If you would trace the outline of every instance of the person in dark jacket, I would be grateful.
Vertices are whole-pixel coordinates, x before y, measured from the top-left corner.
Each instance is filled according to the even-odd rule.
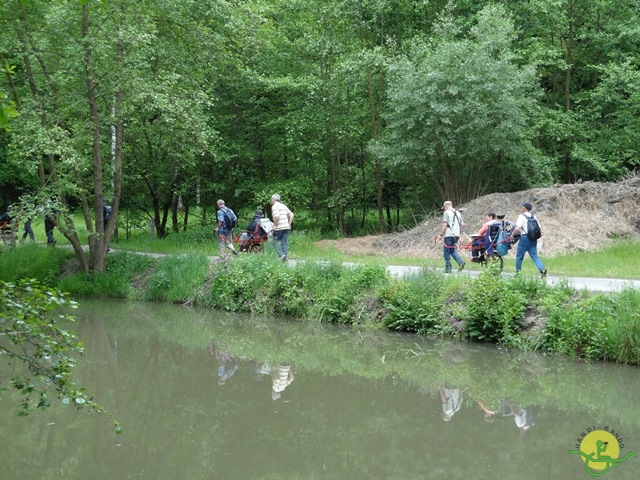
[[[263,238],[267,236],[267,234],[260,225],[260,221],[264,218],[264,213],[260,210],[256,210],[254,213],[254,217],[247,227],[245,231],[241,235],[239,241],[240,251],[245,252],[247,248],[247,244],[251,239],[258,238]]]

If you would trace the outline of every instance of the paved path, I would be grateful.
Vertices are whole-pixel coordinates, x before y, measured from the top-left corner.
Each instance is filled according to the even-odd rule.
[[[640,289],[640,280],[633,280],[602,278],[578,277],[563,277],[551,275],[547,277],[547,283],[554,284],[565,280],[577,290],[586,290],[592,292],[610,292],[619,291],[625,288],[629,288]],[[388,272],[395,277],[402,277],[412,275],[423,275],[423,268],[418,266],[404,266],[390,265],[386,267]],[[481,272],[477,270],[464,270],[466,271],[452,273],[452,275],[464,275],[474,277],[478,276]],[[157,257],[165,256],[160,254],[147,253],[146,255]],[[294,266],[298,261],[290,259],[288,263]],[[434,269],[431,271],[443,273],[445,269]],[[344,265],[351,266],[357,265],[351,262],[344,262]],[[212,261],[218,259],[218,257],[209,257]],[[504,273],[505,276],[511,276],[514,274],[508,273]]]
[[[567,280],[569,284],[578,290],[586,290],[594,292],[605,292],[618,291],[624,288],[629,288],[640,289],[640,280],[630,280],[602,278],[576,277],[562,277],[549,275],[546,281],[551,284],[557,283],[563,280]],[[388,266],[387,269],[392,275],[397,277],[411,275],[422,274],[423,269],[421,267],[409,266]],[[471,270],[454,273],[452,275],[465,275],[474,277],[479,275],[481,271]],[[504,273],[505,276],[511,276],[514,274]],[[434,270],[444,272],[441,268]]]

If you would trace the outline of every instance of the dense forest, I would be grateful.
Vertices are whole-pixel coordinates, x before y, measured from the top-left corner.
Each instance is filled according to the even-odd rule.
[[[349,235],[369,229],[384,233],[421,218],[446,198],[458,204],[485,194],[581,180],[616,180],[635,169],[640,157],[640,5],[637,0],[529,0],[525,1],[441,0],[8,0],[0,4],[0,54],[3,73],[0,84],[0,178],[0,208],[17,201],[57,213],[58,227],[78,251],[81,247],[69,211],[83,212],[92,252],[84,268],[102,270],[106,247],[116,221],[104,226],[99,212],[103,198],[113,199],[114,213],[138,211],[154,220],[159,237],[188,227],[190,211],[199,206],[201,215],[190,221],[206,222],[218,197],[238,209],[265,206],[275,191],[293,209],[313,219],[317,229]]]

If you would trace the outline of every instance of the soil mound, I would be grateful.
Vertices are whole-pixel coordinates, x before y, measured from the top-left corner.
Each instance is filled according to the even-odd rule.
[[[480,197],[456,208],[461,211],[465,225],[462,241],[469,241],[466,236],[476,232],[482,226],[484,213],[491,211],[506,215],[506,219],[515,221],[520,211],[520,205],[526,201],[533,205],[533,212],[539,220],[542,228],[543,236],[538,242],[539,253],[548,257],[566,253],[597,250],[610,245],[614,239],[622,237],[634,239],[640,237],[640,176],[635,176],[616,183],[587,182],[572,184],[567,184],[508,193],[496,193]],[[441,224],[441,211],[436,211],[413,229],[398,233],[318,242],[321,247],[332,247],[347,254],[363,254],[389,257],[436,258],[441,256],[441,244],[434,245],[433,237],[438,231]]]

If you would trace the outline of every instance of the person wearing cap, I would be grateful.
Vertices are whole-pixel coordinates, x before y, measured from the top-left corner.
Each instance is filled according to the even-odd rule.
[[[465,263],[456,250],[456,245],[460,236],[460,232],[464,225],[461,214],[453,208],[451,201],[444,201],[443,206],[442,226],[437,238],[443,239],[443,255],[445,262],[445,273],[449,273],[452,271],[451,256],[457,263],[461,272],[464,269]]]
[[[294,215],[287,206],[280,202],[280,194],[274,194],[271,198],[272,212],[273,224],[274,222],[273,237],[274,243],[280,260],[284,262],[287,258],[288,252],[288,237],[294,217]]]
[[[230,249],[234,255],[238,254],[234,247],[232,242],[233,236],[232,228],[227,223],[225,215],[226,211],[230,210],[223,199],[219,199],[216,203],[218,210],[216,216],[217,224],[214,230],[217,238],[218,247],[220,252],[220,256],[223,260],[227,257],[226,252],[226,248]]]
[[[530,240],[527,235],[528,218],[534,215],[531,213],[532,205],[528,202],[524,202],[521,206],[521,214],[518,216],[515,227],[511,233],[509,238],[512,239],[520,232],[521,234],[516,253],[516,275],[520,272],[525,254],[528,253],[531,259],[543,277],[547,275],[547,271],[539,257],[537,251],[537,240]]]

